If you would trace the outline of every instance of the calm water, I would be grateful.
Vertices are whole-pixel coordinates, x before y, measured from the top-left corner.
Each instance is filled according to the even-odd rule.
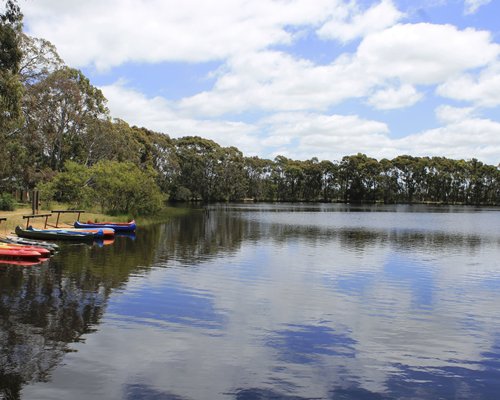
[[[106,246],[67,245],[48,263],[32,268],[0,266],[0,399],[269,399],[498,399],[500,395],[500,210],[454,207],[352,207],[340,205],[233,205],[219,206],[137,232],[136,237],[120,237]]]

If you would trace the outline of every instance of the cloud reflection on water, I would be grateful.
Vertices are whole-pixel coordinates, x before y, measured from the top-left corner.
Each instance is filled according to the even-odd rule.
[[[461,226],[457,230],[441,225],[439,230],[387,228],[388,221],[368,229],[337,227],[323,214],[321,224],[311,224],[310,214],[301,224],[287,213],[269,218],[268,214],[247,216],[234,213],[212,213],[210,221],[189,219],[193,229],[187,232],[183,221],[170,223],[161,234],[152,269],[131,278],[124,290],[111,296],[98,332],[87,336],[86,344],[74,344],[77,352],[66,356],[64,365],[54,371],[51,385],[61,388],[63,378],[73,380],[82,375],[81,364],[99,365],[113,377],[104,381],[87,369],[88,382],[99,382],[100,393],[135,393],[144,387],[142,398],[226,398],[314,398],[337,399],[424,397],[489,398],[500,390],[498,333],[500,326],[497,315],[500,293],[484,288],[497,280],[500,273],[498,241],[491,233]],[[24,391],[26,398],[49,398],[50,390],[35,384]],[[72,398],[99,398],[73,389]]]

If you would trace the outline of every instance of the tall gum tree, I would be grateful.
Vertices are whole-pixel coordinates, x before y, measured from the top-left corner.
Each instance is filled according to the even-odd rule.
[[[11,189],[12,163],[10,154],[12,154],[11,147],[16,147],[14,140],[14,136],[22,123],[21,103],[23,88],[19,78],[19,71],[22,54],[20,47],[20,37],[22,30],[22,22],[23,16],[16,2],[12,0],[8,0],[4,7],[0,8],[0,144],[0,190]]]
[[[86,148],[93,120],[108,118],[108,111],[106,105],[106,100],[100,90],[93,86],[81,71],[67,67],[63,67],[54,71],[44,79],[30,86],[30,95],[26,99],[26,129],[40,139],[42,163],[56,171],[61,170],[65,161],[70,160],[84,163],[88,155]]]

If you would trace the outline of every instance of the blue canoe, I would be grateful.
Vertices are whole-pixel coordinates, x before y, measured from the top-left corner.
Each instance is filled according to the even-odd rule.
[[[20,237],[24,238],[42,240],[59,240],[82,241],[92,241],[103,237],[102,232],[80,232],[59,230],[41,229],[35,229],[30,226],[28,229],[24,229],[19,226],[17,226],[15,230],[16,234]]]
[[[87,221],[89,222],[85,223],[78,221],[75,222],[74,225],[75,228],[84,229],[90,229],[109,228],[113,229],[117,232],[134,232],[136,228],[135,219],[127,223],[103,222],[102,223]]]

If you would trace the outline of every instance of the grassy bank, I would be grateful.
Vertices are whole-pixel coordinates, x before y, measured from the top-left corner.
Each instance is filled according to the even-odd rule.
[[[19,225],[25,228],[27,220],[22,216],[32,214],[32,209],[28,207],[20,207],[13,211],[0,211],[0,217],[4,217],[8,220],[0,222],[0,235],[9,234],[14,231],[15,227]],[[136,222],[139,227],[168,221],[171,218],[189,213],[191,209],[174,207],[166,207],[158,213],[152,216],[140,217],[135,218]],[[127,222],[132,218],[127,215],[117,215],[113,216],[91,211],[80,214],[80,221],[87,221],[102,222],[106,221],[119,222]],[[76,212],[75,213],[60,214],[58,226],[62,228],[72,226],[77,216]],[[52,209],[63,210],[68,209],[68,205],[58,204],[49,210],[45,209],[41,209],[38,214],[50,214]],[[40,218],[30,219],[30,225],[39,228],[44,228],[45,218]],[[55,226],[57,218],[57,214],[53,214],[47,221],[49,225]]]

